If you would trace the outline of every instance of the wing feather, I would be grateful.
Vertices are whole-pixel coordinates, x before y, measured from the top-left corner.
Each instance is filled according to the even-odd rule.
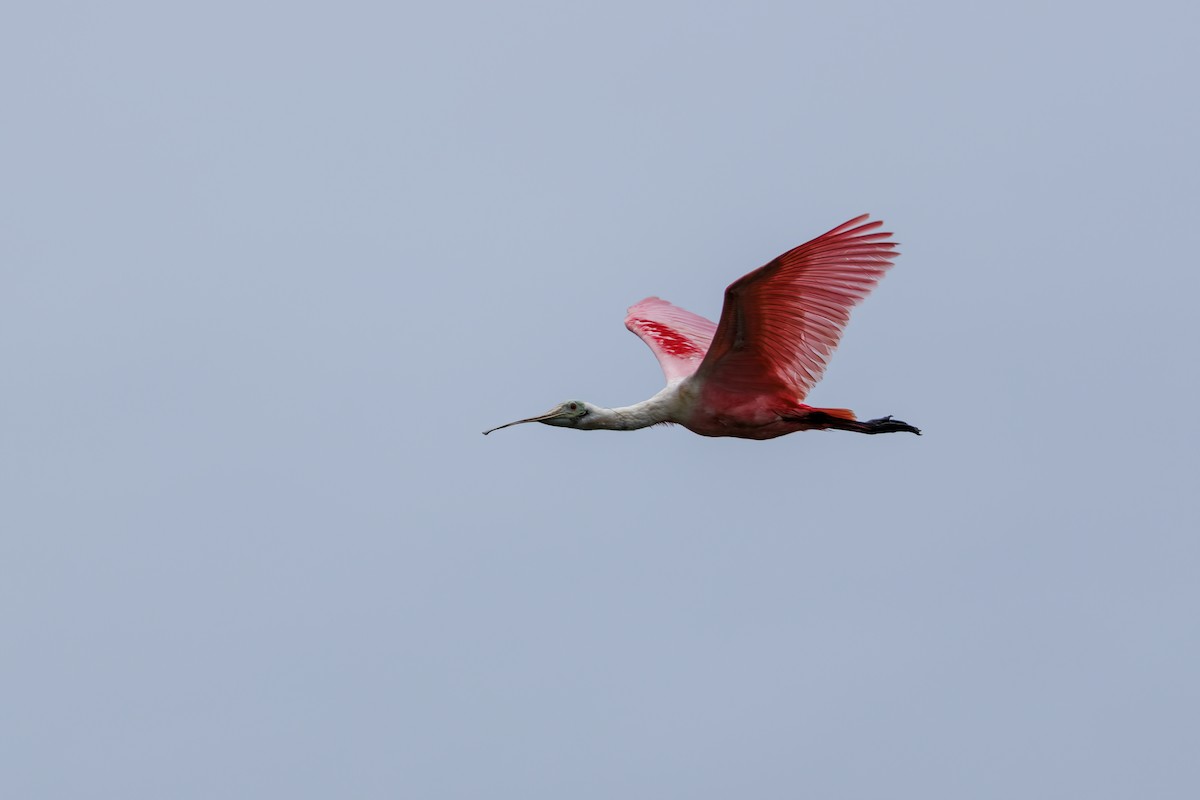
[[[650,348],[659,362],[668,383],[675,383],[693,374],[702,362],[718,326],[709,320],[656,297],[649,297],[629,308],[625,322],[627,328],[641,338]]]
[[[866,222],[868,215],[862,215],[784,254],[728,286],[720,321],[697,375],[709,387],[732,393],[765,394],[779,391],[801,401],[822,376],[829,357],[838,344],[852,307],[866,297],[890,267],[898,254],[888,232],[879,231],[882,221]]]

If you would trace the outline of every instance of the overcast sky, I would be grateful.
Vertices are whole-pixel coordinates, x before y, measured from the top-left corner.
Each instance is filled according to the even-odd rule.
[[[46,3],[18,3],[0,18],[0,795],[13,798],[908,798],[1194,798],[1200,796],[1200,489],[1197,354],[1200,18],[1194,3],[699,3]],[[662,388],[654,357],[621,325],[626,307],[651,294],[716,319],[725,285],[781,252],[865,211],[885,221],[904,255],[853,318],[812,403],[908,420],[924,437],[812,432],[765,442],[701,438],[679,428],[584,433],[533,425],[480,436],[480,431],[576,397],[607,406],[638,402]]]

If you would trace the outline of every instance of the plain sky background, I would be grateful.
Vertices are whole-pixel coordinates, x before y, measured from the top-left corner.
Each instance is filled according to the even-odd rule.
[[[0,789],[5,798],[1090,798],[1200,798],[1200,438],[1197,419],[1200,14],[1193,3],[97,3],[14,3],[0,15]],[[856,313],[813,403],[906,419],[925,437],[807,433],[765,442],[704,439],[677,428],[590,434],[527,425],[484,438],[479,431],[574,398],[621,406],[656,393],[663,379],[648,349],[621,326],[626,306],[652,293],[715,319],[727,283],[785,250],[865,211],[885,220],[903,246],[897,266]]]

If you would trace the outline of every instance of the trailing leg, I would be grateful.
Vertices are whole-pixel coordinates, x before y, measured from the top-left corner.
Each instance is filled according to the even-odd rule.
[[[815,429],[829,429],[844,430],[867,434],[874,434],[898,432],[909,432],[921,436],[921,430],[900,420],[894,420],[891,416],[865,421],[855,420],[849,412],[838,409],[825,410],[815,409],[802,415],[784,417],[786,421],[802,423]]]
[[[856,427],[846,429],[868,434],[899,432],[909,432],[921,436],[921,430],[900,420],[894,420],[890,415],[885,417],[862,422],[856,421]]]

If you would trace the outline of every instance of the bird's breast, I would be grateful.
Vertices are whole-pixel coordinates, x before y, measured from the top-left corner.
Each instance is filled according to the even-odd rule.
[[[699,390],[693,386],[684,391],[679,422],[695,433],[710,436],[731,436],[745,438],[772,438],[786,432],[773,430],[780,424],[780,415],[775,407],[778,403],[764,396]]]

